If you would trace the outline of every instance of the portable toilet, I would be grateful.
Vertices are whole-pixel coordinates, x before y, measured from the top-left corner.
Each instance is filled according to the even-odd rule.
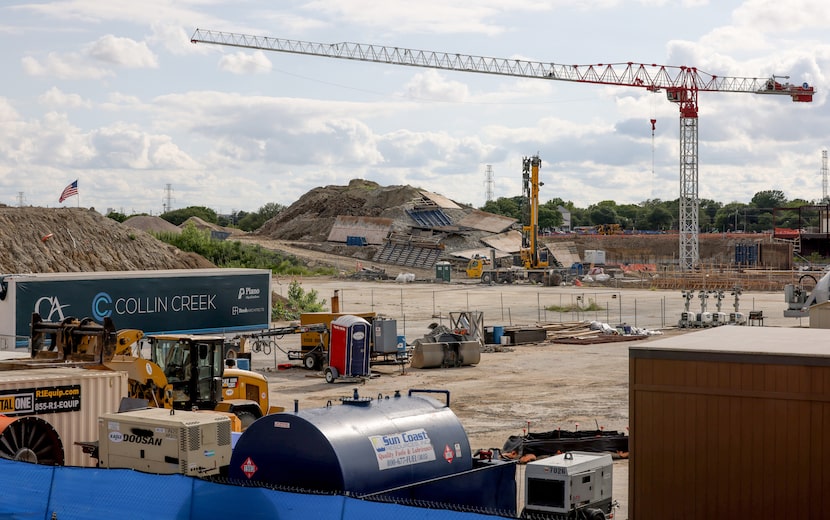
[[[370,375],[370,340],[372,332],[371,325],[368,321],[360,317],[351,315],[343,315],[331,322],[330,342],[328,354],[328,366],[324,372],[326,381],[331,383],[340,377],[362,377]]]
[[[449,282],[451,281],[451,263],[446,261],[444,261],[435,263],[436,273],[436,278],[438,281]]]

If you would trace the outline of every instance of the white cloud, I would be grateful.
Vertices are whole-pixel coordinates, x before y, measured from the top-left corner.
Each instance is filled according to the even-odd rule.
[[[151,27],[151,34],[146,41],[152,44],[161,46],[170,53],[177,56],[184,56],[199,51],[204,51],[204,49],[196,49],[197,46],[192,43],[190,39],[190,34],[182,26],[168,23],[154,22]]]
[[[418,3],[416,9],[411,2],[404,0],[387,0],[381,3],[371,0],[353,0],[346,2],[335,0],[315,0],[305,4],[304,9],[308,14],[314,13],[321,14],[328,18],[371,28],[376,31],[387,32],[391,34],[412,33],[440,33],[455,34],[474,33],[488,35],[503,33],[506,29],[500,19],[506,10],[514,14],[525,12],[531,13],[553,9],[551,3],[529,0],[508,2],[489,0],[466,2],[447,0],[424,0]]]
[[[148,134],[142,130],[121,125],[117,125],[99,129],[90,134],[90,140],[96,151],[96,158],[90,166],[97,168],[126,168],[139,170],[175,168],[182,169],[194,169],[199,167],[198,163],[190,158],[173,144],[169,136]]]
[[[24,73],[30,76],[41,77],[51,77],[74,80],[85,79],[100,79],[113,76],[113,71],[90,65],[83,56],[77,53],[51,53],[39,60],[31,56],[25,56],[21,58],[21,63]]]
[[[94,157],[96,152],[90,142],[88,136],[79,128],[71,123],[69,118],[65,113],[49,112],[36,125],[32,126],[24,137],[27,142],[26,147],[28,155],[28,161],[35,164],[50,165],[57,167],[72,168],[81,167]]]
[[[416,100],[435,101],[464,102],[468,97],[469,93],[467,85],[459,81],[455,81],[449,80],[436,70],[425,70],[427,71],[417,73],[405,86],[406,95]]]
[[[225,71],[240,75],[247,74],[263,74],[271,71],[272,67],[271,61],[265,56],[264,52],[258,50],[251,52],[246,52],[242,51],[231,54],[223,54],[218,65],[219,69]]]
[[[0,97],[0,122],[13,122],[19,120],[20,116],[11,104],[8,99],[9,98]]]
[[[799,31],[805,29],[818,29],[825,30],[830,24],[830,11],[825,0],[789,0],[785,2],[780,2],[769,0],[747,0],[735,9],[733,17],[737,24],[772,34],[779,34]]]
[[[88,55],[95,59],[127,68],[158,68],[157,59],[145,42],[138,42],[129,38],[119,37],[109,34],[88,45],[85,49]]]
[[[127,106],[138,106],[143,104],[138,96],[119,92],[108,93],[106,102],[102,104],[102,106],[110,109]]]
[[[38,98],[39,102],[50,109],[86,108],[92,107],[92,102],[83,98],[77,94],[66,94],[56,87],[52,87]]]
[[[177,23],[188,25],[197,22],[217,23],[225,17],[207,14],[212,2],[191,1],[185,0],[177,2],[166,0],[146,0],[139,2],[119,1],[101,2],[97,0],[70,0],[60,1],[54,0],[39,3],[27,2],[20,5],[10,6],[9,10],[62,20],[78,26],[92,24],[107,25],[101,22],[115,22],[120,21],[149,26],[159,20],[164,20],[168,23]],[[239,7],[234,4],[234,10]]]

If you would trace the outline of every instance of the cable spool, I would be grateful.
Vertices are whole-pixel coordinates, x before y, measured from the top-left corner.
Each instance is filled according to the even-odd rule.
[[[59,435],[49,422],[34,416],[14,417],[0,416],[0,458],[45,465],[58,466],[64,465],[64,451],[62,442]]]

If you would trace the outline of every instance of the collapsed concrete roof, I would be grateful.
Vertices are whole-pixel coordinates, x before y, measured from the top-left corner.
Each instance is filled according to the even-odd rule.
[[[421,193],[425,199],[443,209],[460,209],[461,207],[457,204],[451,200],[439,194],[422,190]]]
[[[509,253],[517,253],[521,250],[522,244],[522,237],[521,232],[514,230],[482,238],[481,241],[492,248]]]
[[[393,220],[389,218],[340,215],[336,217],[335,221],[328,236],[327,240],[331,242],[341,242],[346,243],[349,236],[364,237],[367,243],[376,245],[383,244],[385,240],[392,228]]]
[[[478,210],[471,210],[467,215],[456,222],[459,227],[463,227],[491,232],[492,233],[502,233],[518,221],[512,218],[499,215]]]

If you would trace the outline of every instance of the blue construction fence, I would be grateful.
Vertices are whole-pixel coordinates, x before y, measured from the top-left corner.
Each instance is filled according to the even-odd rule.
[[[95,520],[116,518],[120,520],[147,519],[194,520],[243,518],[247,520],[300,520],[317,519],[362,520],[394,518],[398,520],[491,520],[498,517],[483,514],[424,508],[361,500],[338,495],[318,495],[293,493],[262,488],[233,486],[179,475],[153,475],[130,470],[46,466],[0,459],[0,519]]]

